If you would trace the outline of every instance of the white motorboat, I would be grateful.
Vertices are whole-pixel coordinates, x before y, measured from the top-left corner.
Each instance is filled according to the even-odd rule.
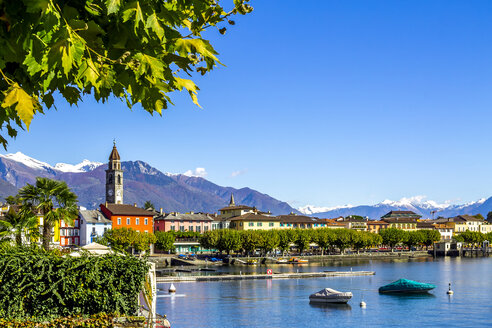
[[[315,303],[347,303],[353,296],[351,292],[342,292],[329,288],[325,288],[309,296],[310,302]]]

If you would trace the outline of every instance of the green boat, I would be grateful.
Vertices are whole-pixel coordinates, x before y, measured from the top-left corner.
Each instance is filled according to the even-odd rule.
[[[426,283],[422,283],[406,279],[400,279],[387,285],[383,286],[379,288],[379,293],[425,293],[432,289],[436,288],[436,285]]]

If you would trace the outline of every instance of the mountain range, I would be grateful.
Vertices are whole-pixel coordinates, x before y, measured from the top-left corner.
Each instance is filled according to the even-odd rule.
[[[161,206],[165,212],[203,212],[214,213],[229,203],[231,193],[233,193],[237,204],[257,207],[260,211],[270,211],[274,214],[286,214],[291,212],[300,213],[287,203],[277,200],[270,196],[249,188],[238,189],[230,187],[223,187],[213,183],[201,177],[164,173],[142,161],[126,161],[121,163],[124,173],[124,202],[128,204],[136,203],[141,207],[145,201],[151,201],[158,210]],[[78,195],[79,205],[91,209],[96,208],[105,201],[105,164],[86,160],[79,164],[75,165],[60,163],[53,166],[18,152],[17,153],[0,155],[0,197],[4,198],[9,195],[13,195],[27,183],[34,183],[37,177],[45,177],[65,181],[70,188]]]
[[[401,210],[412,211],[420,215],[425,219],[430,219],[440,217],[450,217],[462,214],[468,214],[473,215],[481,213],[485,218],[489,212],[492,211],[492,197],[487,199],[481,199],[477,201],[459,205],[448,203],[440,204],[431,200],[425,200],[425,196],[416,196],[409,198],[403,198],[397,201],[386,200],[380,203],[373,205],[362,205],[356,206],[352,205],[348,205],[336,207],[317,207],[308,205],[304,207],[299,208],[300,212],[307,215],[323,218],[332,218],[351,215],[358,215],[372,219],[378,219],[385,214],[393,210]]]
[[[461,205],[446,203],[442,204],[429,200],[422,196],[403,198],[398,201],[386,200],[374,205],[348,205],[333,207],[318,207],[309,205],[295,209],[288,204],[265,194],[247,187],[239,189],[220,186],[201,177],[183,174],[164,173],[142,161],[127,161],[121,163],[124,174],[124,201],[128,204],[136,203],[141,207],[145,201],[150,200],[158,210],[161,206],[165,212],[204,212],[213,213],[228,204],[232,192],[237,204],[253,206],[262,211],[270,211],[275,215],[293,212],[321,218],[332,218],[351,215],[358,215],[372,219],[377,219],[392,210],[408,210],[418,213],[422,218],[449,217],[464,214],[481,214],[485,217],[492,209],[492,197]],[[105,174],[106,164],[85,160],[76,165],[61,163],[51,165],[18,152],[14,154],[0,154],[0,199],[16,194],[17,190],[27,183],[34,183],[37,176],[65,181],[78,197],[80,205],[90,209],[96,208],[105,201]]]

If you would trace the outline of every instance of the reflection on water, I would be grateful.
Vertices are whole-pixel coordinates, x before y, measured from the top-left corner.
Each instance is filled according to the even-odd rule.
[[[309,305],[314,308],[318,308],[321,309],[326,312],[337,311],[343,311],[350,310],[353,308],[348,304],[326,303],[314,303],[310,302]]]
[[[158,313],[168,315],[173,328],[204,327],[211,328],[250,327],[315,328],[328,326],[345,327],[406,327],[410,326],[473,327],[490,327],[492,308],[491,298],[492,288],[489,277],[492,270],[492,258],[471,258],[455,259],[422,259],[381,261],[375,260],[355,260],[343,263],[335,263],[331,261],[316,265],[312,263],[300,267],[276,265],[270,266],[219,267],[222,272],[232,272],[241,270],[249,272],[262,272],[271,267],[274,272],[292,272],[298,269],[303,272],[333,270],[369,270],[377,272],[374,276],[265,280],[183,283],[175,284],[178,292],[186,297],[157,297]],[[438,286],[428,294],[391,295],[378,293],[378,288],[401,278],[434,284]],[[351,291],[353,296],[348,305],[322,305],[309,303],[309,295],[326,287],[338,290]],[[452,297],[446,294],[448,283],[452,283],[454,293]],[[367,303],[367,309],[360,309],[359,304],[362,300]],[[168,284],[159,284],[158,287],[167,290]]]

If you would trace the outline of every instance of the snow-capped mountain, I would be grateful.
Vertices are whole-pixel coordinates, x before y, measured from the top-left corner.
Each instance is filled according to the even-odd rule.
[[[47,163],[37,160],[26,155],[20,152],[18,152],[14,154],[0,154],[0,157],[2,157],[25,165],[31,168],[39,170],[50,170],[54,169],[52,166]]]
[[[440,216],[447,217],[462,214],[475,214],[480,213],[485,216],[491,210],[492,198],[487,199],[483,198],[477,201],[464,204],[453,204],[449,201],[443,203],[439,203],[432,200],[426,200],[426,196],[405,197],[397,201],[386,200],[374,205],[358,205],[360,206],[347,205],[335,207],[318,207],[309,205],[299,208],[299,211],[307,215],[325,218],[333,218],[341,216],[354,215],[358,215],[374,219],[378,219],[383,215],[392,210],[405,210],[412,211],[422,216],[422,218],[431,218]]]
[[[63,163],[58,163],[53,166],[47,163],[38,160],[28,156],[20,152],[13,154],[0,154],[0,158],[1,157],[20,163],[28,167],[38,170],[49,171],[54,170],[64,172],[88,172],[93,170],[104,163],[98,162],[92,162],[86,159],[80,163],[75,165]]]
[[[354,207],[353,205],[347,204],[347,205],[331,207],[320,207],[312,205],[308,205],[301,207],[297,208],[302,214],[309,215],[318,213],[327,212],[340,209],[346,209]]]
[[[100,166],[104,164],[103,163],[97,162],[92,162],[86,159],[84,159],[81,163],[73,165],[71,164],[61,163],[57,163],[54,167],[54,169],[59,171],[66,172],[87,172],[91,171]]]

